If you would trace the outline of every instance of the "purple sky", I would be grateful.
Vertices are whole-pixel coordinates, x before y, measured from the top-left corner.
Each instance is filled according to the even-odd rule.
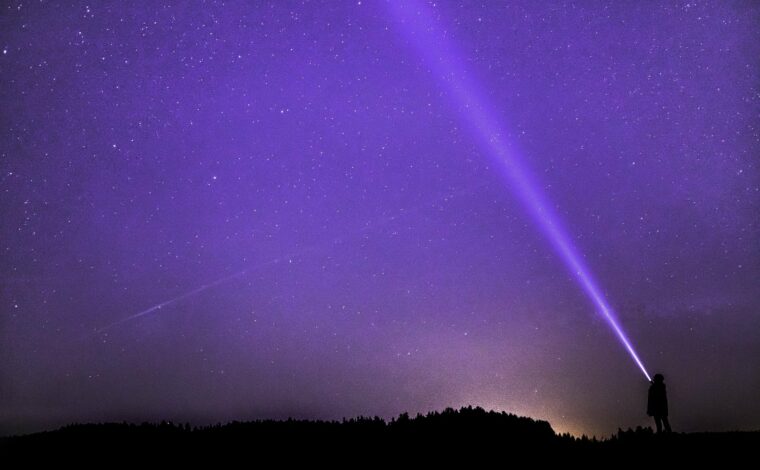
[[[472,404],[549,420],[557,431],[606,435],[621,427],[651,424],[645,413],[647,382],[488,155],[468,116],[385,1],[344,2],[5,2],[0,18],[0,434],[44,429],[75,421],[172,419],[199,423],[268,417],[333,418],[420,412]],[[566,228],[651,373],[665,374],[675,431],[760,428],[760,60],[760,6],[753,2],[441,2],[423,4],[471,74],[470,91],[486,101]]]

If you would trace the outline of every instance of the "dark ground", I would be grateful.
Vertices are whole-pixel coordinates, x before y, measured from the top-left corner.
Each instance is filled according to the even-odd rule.
[[[529,461],[536,464],[578,461],[614,464],[616,460],[623,465],[638,462],[704,463],[710,459],[726,463],[747,458],[754,459],[760,447],[760,432],[688,433],[654,434],[650,428],[622,431],[606,439],[592,439],[555,433],[548,422],[470,407],[457,410],[451,409],[410,418],[406,413],[388,422],[378,418],[362,417],[340,421],[303,421],[299,420],[239,422],[205,427],[171,423],[149,424],[110,423],[106,424],[74,424],[52,431],[0,439],[0,455],[4,461],[33,462],[45,461],[90,463],[111,465],[133,460],[149,462],[157,458],[189,462],[197,458],[232,459],[245,463],[270,465],[273,458],[280,464],[328,459],[335,464],[370,464],[410,457],[417,461],[445,461],[449,459],[510,463]]]

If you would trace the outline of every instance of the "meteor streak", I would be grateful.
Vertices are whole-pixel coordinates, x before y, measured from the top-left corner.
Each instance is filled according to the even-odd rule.
[[[402,30],[445,89],[449,92],[455,105],[463,109],[465,124],[470,126],[472,132],[494,163],[501,175],[546,237],[587,296],[608,324],[647,379],[651,381],[649,374],[641,361],[597,283],[568,235],[562,227],[556,215],[528,171],[522,164],[518,154],[513,145],[502,137],[504,128],[493,109],[489,108],[488,101],[479,95],[478,90],[482,88],[472,77],[453,44],[447,40],[447,31],[435,21],[429,8],[410,0],[390,0],[388,4],[393,15],[402,26]]]
[[[327,243],[311,245],[265,261],[250,266],[244,269],[220,278],[177,296],[134,314],[128,316],[95,330],[92,335],[100,334],[120,325],[161,310],[183,300],[196,295],[206,290],[236,278],[241,277],[257,269],[277,263],[283,260],[306,254],[326,245]],[[395,214],[376,218],[367,222],[362,226],[353,230],[342,236],[336,237],[331,240],[332,244],[337,243],[344,239],[349,238],[386,225],[403,216],[411,214],[440,201],[445,201],[473,191],[486,186],[486,182],[477,185],[451,192],[427,202],[399,212]]]
[[[276,258],[237,272],[227,276],[223,277],[178,296],[155,305],[142,311],[126,317],[96,330],[94,334],[99,334],[119,325],[149,314],[180,301],[197,294],[210,288],[245,274],[250,270],[278,262],[280,258]]]

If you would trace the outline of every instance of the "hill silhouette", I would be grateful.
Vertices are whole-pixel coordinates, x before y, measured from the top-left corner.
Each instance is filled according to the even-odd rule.
[[[262,420],[195,427],[169,422],[133,424],[126,423],[72,424],[56,430],[0,439],[0,453],[4,458],[41,459],[84,456],[103,462],[114,463],[114,456],[173,457],[184,459],[203,456],[222,455],[226,457],[243,456],[258,459],[275,457],[288,460],[299,459],[354,457],[366,459],[406,456],[435,460],[457,457],[485,458],[490,455],[513,460],[528,458],[536,462],[551,462],[574,457],[610,458],[621,457],[641,459],[670,456],[680,461],[697,460],[705,456],[737,457],[758,448],[760,444],[760,432],[701,433],[657,435],[649,428],[622,430],[606,439],[579,437],[556,433],[548,422],[503,412],[487,411],[480,407],[467,406],[457,410],[452,408],[411,417],[406,412],[388,422],[378,417],[358,417],[339,421],[285,420]]]

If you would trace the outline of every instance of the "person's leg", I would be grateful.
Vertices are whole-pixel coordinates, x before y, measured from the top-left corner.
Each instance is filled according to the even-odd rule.
[[[656,431],[658,434],[662,432],[662,424],[661,417],[657,415],[655,415],[654,418],[656,426]]]
[[[668,418],[667,416],[663,416],[662,419],[664,426],[665,432],[671,432],[671,429]]]

